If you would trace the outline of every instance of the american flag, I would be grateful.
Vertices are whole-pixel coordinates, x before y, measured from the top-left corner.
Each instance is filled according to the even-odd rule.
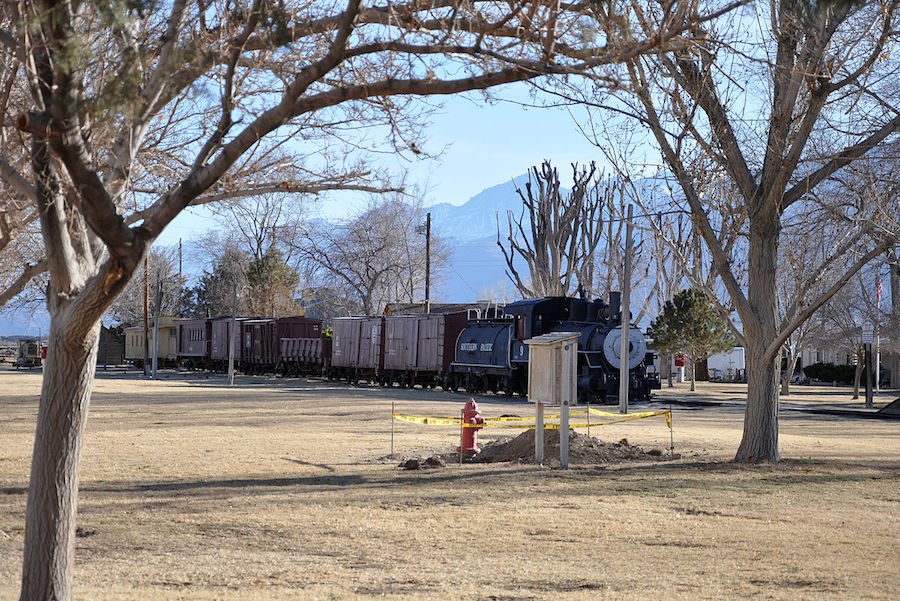
[[[883,290],[882,283],[881,281],[878,281],[876,289],[877,293],[877,304],[880,304],[881,299]]]

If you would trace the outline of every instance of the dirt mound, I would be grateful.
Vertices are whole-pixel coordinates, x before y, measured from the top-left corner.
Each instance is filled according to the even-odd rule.
[[[435,456],[431,456],[424,460],[417,458],[408,459],[401,462],[398,467],[407,470],[416,470],[434,468],[441,468],[446,466],[445,462],[441,457]]]
[[[639,447],[630,445],[625,438],[616,443],[607,442],[570,430],[569,435],[569,464],[588,464],[611,463],[626,461],[648,461],[659,460],[663,455],[660,450],[654,449],[647,451]],[[533,430],[528,430],[513,438],[502,439],[484,445],[482,452],[471,460],[479,462],[534,462],[535,435]],[[560,443],[559,430],[544,430],[544,455],[545,461],[559,458],[559,449]]]

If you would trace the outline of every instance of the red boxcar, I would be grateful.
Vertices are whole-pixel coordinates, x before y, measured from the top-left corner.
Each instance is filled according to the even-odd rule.
[[[229,357],[229,335],[232,330],[232,317],[221,317],[211,320],[211,329],[210,356],[212,370],[223,372],[227,371],[227,365]],[[234,335],[234,366],[238,369],[242,369],[244,358],[241,333],[243,324],[248,318],[238,316],[235,320]]]

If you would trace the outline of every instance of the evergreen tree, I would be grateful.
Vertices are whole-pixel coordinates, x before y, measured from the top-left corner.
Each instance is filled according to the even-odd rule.
[[[299,284],[299,276],[297,272],[285,264],[281,251],[272,246],[261,258],[251,261],[247,270],[247,280],[248,288],[246,298],[246,305],[250,314],[263,317],[282,317],[296,314],[301,311],[295,297]]]
[[[697,361],[717,352],[728,350],[734,346],[735,338],[706,295],[694,289],[680,291],[672,300],[666,302],[660,315],[651,325],[648,334],[654,340],[650,347],[667,354],[681,353],[690,357],[691,373],[691,391],[695,390],[695,378],[694,367]]]

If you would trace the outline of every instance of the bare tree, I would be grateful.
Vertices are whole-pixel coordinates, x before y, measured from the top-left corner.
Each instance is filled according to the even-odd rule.
[[[286,262],[291,260],[291,246],[289,242],[295,239],[302,226],[306,213],[304,198],[280,192],[273,192],[249,197],[241,197],[209,205],[210,211],[221,219],[223,226],[219,231],[220,235],[232,240],[255,260],[261,260],[273,245],[281,251]]]
[[[302,0],[213,3],[66,3],[55,0],[25,0],[0,7],[0,48],[8,65],[3,89],[11,89],[0,125],[17,148],[0,161],[0,178],[22,198],[30,199],[40,222],[49,281],[47,303],[51,324],[28,496],[21,599],[70,599],[80,452],[93,378],[100,318],[126,286],[155,238],[187,206],[275,190],[312,193],[330,189],[385,189],[363,161],[378,132],[385,134],[385,147],[412,153],[419,152],[421,114],[416,96],[459,93],[552,74],[574,74],[680,42],[686,5],[670,6],[663,30],[585,47],[579,40],[587,5],[546,2],[429,1],[320,3]],[[609,2],[602,19],[628,20],[627,3]]]
[[[151,302],[152,304],[157,284],[161,286],[161,295],[160,314],[166,316],[177,316],[180,312],[184,280],[178,276],[177,247],[154,247],[149,251],[149,283],[151,290]],[[111,306],[107,314],[118,323],[128,326],[136,325],[141,322],[144,316],[145,278],[142,270],[140,276],[133,278],[122,293]]]
[[[603,229],[602,210],[606,204],[604,200],[613,193],[611,188],[598,178],[595,164],[580,168],[573,163],[573,188],[565,195],[561,190],[558,171],[546,160],[540,168],[533,166],[523,191],[517,187],[517,192],[522,200],[523,208],[518,217],[508,212],[506,244],[502,240],[499,219],[497,243],[505,258],[507,275],[525,298],[570,295],[577,284],[584,294],[590,294],[594,289],[595,257]],[[526,262],[529,277],[523,278],[516,265],[516,259]]]
[[[891,207],[873,201],[837,206],[832,201],[847,167],[891,143],[900,127],[896,81],[896,2],[881,4],[775,2],[749,5],[745,11],[692,30],[691,47],[628,62],[628,91],[615,108],[636,118],[649,129],[693,216],[693,224],[711,259],[715,274],[739,314],[748,366],[748,397],[742,440],[735,457],[737,461],[778,461],[778,365],[783,345],[792,332],[863,267],[896,241],[896,227],[872,227],[870,219]],[[845,252],[853,256],[845,270],[828,260],[819,270],[832,283],[780,323],[776,317],[776,275],[784,217],[805,203],[821,203],[818,218],[839,218],[852,233]],[[712,205],[719,196],[707,194],[695,184],[699,181],[719,182],[734,191],[732,207]],[[651,7],[642,13],[642,23],[651,27],[665,17]],[[728,239],[736,239],[736,249],[746,256],[746,272],[728,249]],[[713,179],[698,177],[698,165],[710,165]],[[722,238],[723,231],[735,232],[738,237]],[[768,24],[749,30],[749,23]]]
[[[400,300],[411,302],[418,299],[417,292],[423,290],[425,270],[425,240],[417,231],[417,226],[425,221],[422,211],[399,200],[389,199],[372,200],[366,209],[347,221],[336,223],[320,220],[311,221],[293,245],[294,251],[309,278],[321,282],[321,287],[336,288],[361,306],[366,314],[380,313],[388,302]],[[432,233],[431,271],[434,276],[431,281],[437,281],[449,255],[448,248],[439,235]]]

